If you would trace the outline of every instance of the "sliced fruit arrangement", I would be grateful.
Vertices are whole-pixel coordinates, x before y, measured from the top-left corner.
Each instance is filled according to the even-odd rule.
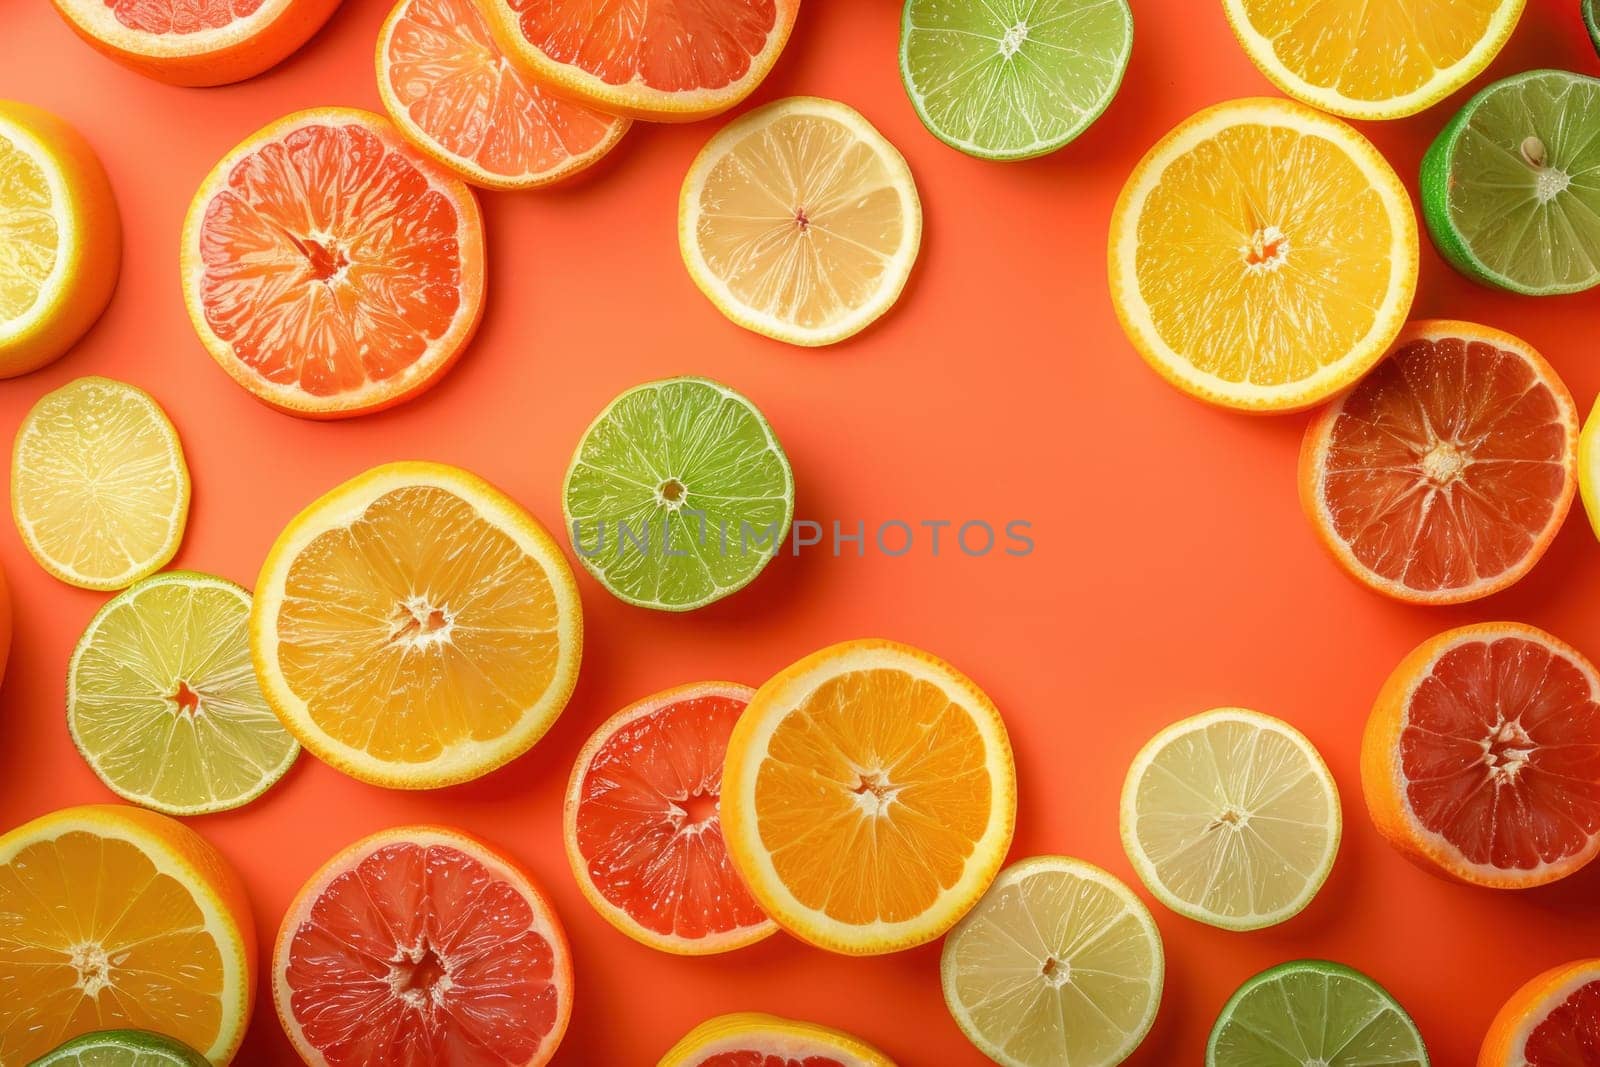
[[[227,1064],[240,1047],[255,999],[256,949],[249,906],[242,885],[224,858],[194,831],[168,817],[125,805],[71,807],[40,817],[0,837],[0,914],[5,916],[5,933],[0,939],[0,972],[8,992],[0,1001],[0,1064],[23,1064],[45,1055],[66,1039],[106,1027],[152,1030],[194,1047],[215,1064]]]
[[[338,853],[305,884],[283,919],[271,963],[274,1004],[286,1034],[304,1063],[318,1067],[475,1062],[534,1067],[551,1062],[570,1019],[574,986],[571,956],[561,923],[543,891],[516,862],[462,832],[437,826],[396,827],[364,838]]]
[[[985,1056],[1007,1067],[1112,1067],[1128,1058],[1148,1034],[1159,1008],[1164,980],[1164,952],[1159,932],[1147,908],[1124,884],[1096,866],[1068,857],[1044,856],[1023,860],[1003,870],[989,891],[946,938],[940,965],[945,1002],[964,1034]]]
[[[1135,758],[1125,781],[1120,805],[1123,845],[1141,880],[1157,899],[1181,915],[1225,929],[1253,930],[1284,922],[1306,908],[1331,873],[1341,837],[1342,823],[1337,786],[1321,756],[1305,736],[1283,721],[1242,708],[1217,708],[1171,725],[1155,736]]]
[[[1477,1063],[1478,1067],[1560,1067],[1586,1064],[1593,1059],[1600,1035],[1600,959],[1584,959],[1559,966],[1537,975],[1517,990],[1495,1016],[1481,1048]]]
[[[1461,881],[1498,888],[1525,888],[1555,881],[1587,865],[1600,849],[1600,678],[1585,657],[1550,634],[1520,623],[1492,622],[1452,629],[1422,643],[1399,664],[1380,692],[1366,726],[1361,755],[1362,780],[1368,808],[1380,833],[1403,854],[1430,870]]]
[[[1249,57],[1267,78],[1288,94],[1324,110],[1354,119],[1392,119],[1414,114],[1437,103],[1481,73],[1507,42],[1521,15],[1525,0],[1376,0],[1329,0],[1310,10],[1292,0],[1222,0],[1228,20]]]
[[[482,218],[472,191],[464,182],[412,146],[388,120],[355,108],[323,107],[290,114],[250,136],[216,164],[191,202],[182,234],[181,269],[186,306],[199,337],[216,362],[243,387],[275,408],[306,417],[334,418],[374,411],[406,400],[428,388],[462,353],[481,319],[486,281]]]
[[[1328,405],[1309,424],[1301,448],[1299,486],[1302,506],[1319,538],[1346,571],[1374,590],[1411,603],[1454,604],[1487,596],[1517,582],[1541,558],[1565,519],[1575,492],[1579,426],[1572,395],[1546,360],[1524,341],[1498,330],[1466,322],[1424,320],[1407,324],[1387,358],[1351,390]]]
[[[192,815],[234,809],[252,800],[282,778],[299,754],[299,745],[283,727],[263,697],[251,664],[248,633],[251,593],[226,579],[190,572],[173,572],[147,577],[103,606],[81,636],[70,662],[67,684],[67,724],[75,745],[101,780],[123,798],[172,815]]]
[[[702,378],[682,377],[650,382],[630,389],[611,402],[585,431],[566,474],[562,507],[579,562],[612,594],[632,605],[671,611],[690,611],[729,596],[754,580],[786,543],[793,512],[794,482],[789,462],[768,421],[748,399],[725,385]]]
[[[1000,0],[974,4],[957,0],[906,0],[899,47],[902,79],[915,109],[929,131],[954,148],[982,159],[1021,160],[1053,152],[1078,137],[1102,114],[1118,90],[1132,51],[1133,17],[1126,0]]]
[[[695,1027],[663,1056],[656,1067],[768,1067],[895,1067],[889,1058],[860,1039],[829,1027],[758,1013],[736,1013],[713,1017]]]
[[[1260,98],[1219,103],[1182,122],[1146,155],[1125,184],[1113,213],[1109,244],[1110,285],[1117,315],[1135,348],[1162,377],[1192,396],[1231,408],[1262,412],[1303,409],[1347,388],[1378,361],[1405,323],[1418,277],[1418,238],[1410,198],[1396,174],[1371,143],[1351,127],[1294,101]]]
[[[799,7],[799,0],[644,0],[623,6],[600,0],[553,4],[543,0],[477,0],[504,52],[535,80],[564,95],[615,114],[658,121],[690,121],[711,116],[734,106],[756,89],[775,63],[788,38]]]
[[[188,1045],[164,1035],[148,1031],[124,1029],[93,1032],[70,1040],[33,1062],[29,1067],[210,1067],[210,1061]]]
[[[681,189],[678,243],[693,282],[727,318],[746,329],[796,345],[821,346],[844,340],[870,325],[896,304],[921,246],[922,212],[913,176],[900,153],[854,109],[836,101],[794,96],[748,112],[719,131],[695,159]]]
[[[572,772],[564,809],[565,848],[580,890],[601,915],[623,933],[651,947],[678,954],[708,954],[736,949],[768,937],[778,929],[745,888],[728,855],[721,828],[720,793],[728,737],[755,691],[735,683],[712,682],[682,686],[644,699],[618,712],[597,729],[579,753]]]
[[[6,251],[0,258],[0,380],[26,373],[54,360],[80,339],[105,309],[117,282],[121,257],[121,223],[116,201],[104,169],[91,146],[71,125],[47,111],[16,101],[0,100],[0,247]]]
[[[381,28],[376,49],[377,85],[385,109],[403,133],[420,149],[474,185],[498,189],[527,189],[556,182],[590,166],[617,145],[631,121],[557,96],[510,64],[491,36],[484,17],[473,0],[400,0]]]
[[[1298,960],[1275,966],[1247,980],[1226,1003],[1215,1023],[1207,1045],[1205,1067],[1302,1067],[1307,1064],[1323,1064],[1329,1067],[1363,1067],[1381,1064],[1396,1067],[1429,1067],[1429,1056],[1417,1027],[1401,1005],[1375,980],[1345,965],[1319,960]]]
[[[582,612],[572,571],[548,532],[514,501],[472,473],[438,463],[400,462],[376,467],[329,492],[296,516],[274,544],[258,578],[251,620],[251,652],[264,695],[287,727],[314,755],[357,779],[396,788],[431,788],[479,777],[525,752],[544,734],[564,708],[575,684],[582,647]]]
[[[1446,260],[1467,276],[1488,285],[1528,295],[1570,294],[1600,285],[1600,80],[1563,71],[1530,71],[1493,83],[1472,98],[1445,127],[1424,155],[1420,179],[1423,216],[1435,246]]]
[[[11,494],[12,513],[26,549],[48,573],[68,584],[95,590],[121,589],[161,568],[176,554],[186,526],[190,497],[189,473],[176,431],[153,397],[132,385],[99,377],[86,376],[42,396],[18,428],[13,454]]]
[[[732,732],[724,771],[721,814],[724,836],[737,869],[762,908],[795,937],[825,949],[856,955],[892,952],[934,940],[950,928],[981,896],[1001,867],[1015,822],[1016,782],[1009,740],[996,707],[974,683],[944,661],[910,646],[883,640],[856,640],[824,648],[780,672],[759,689]]]

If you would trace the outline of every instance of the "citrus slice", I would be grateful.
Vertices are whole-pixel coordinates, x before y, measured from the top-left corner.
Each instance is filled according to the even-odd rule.
[[[979,158],[998,160],[1027,159],[1055,151],[1079,136],[1102,114],[1117,92],[1132,52],[1133,19],[1126,0],[995,0],[975,5],[958,0],[906,0],[899,50],[902,81],[919,116],[930,132],[950,146]]]
[[[580,752],[572,771],[564,811],[565,846],[579,889],[600,914],[623,933],[651,947],[678,954],[710,954],[742,947],[770,936],[777,928],[750,896],[728,856],[719,811],[723,764],[729,735],[754,691],[733,683],[713,682],[682,686],[641,700],[617,713],[598,728]]]
[[[69,349],[101,315],[117,283],[121,256],[121,226],[117,205],[104,169],[90,145],[73,127],[53,114],[20,102],[0,100],[0,379],[17,376],[47,364]]]
[[[1600,400],[1597,401],[1584,424],[1579,440],[1577,464],[1577,477],[1579,489],[1588,518],[1597,538],[1600,538]]]
[[[94,1032],[72,1039],[32,1063],[29,1067],[211,1067],[210,1062],[198,1052],[179,1041],[154,1032],[124,1029]]]
[[[26,548],[45,570],[67,584],[98,590],[121,589],[159,569],[175,556],[186,526],[190,493],[190,477],[176,431],[154,399],[134,386],[104,378],[86,376],[42,396],[18,428],[13,454],[11,496],[13,515]]]
[[[1283,92],[1329,112],[1357,119],[1392,119],[1414,114],[1436,104],[1483,71],[1506,43],[1521,16],[1525,0],[1372,0],[1328,0],[1311,9],[1293,0],[1222,0],[1228,20],[1252,62]]]
[[[417,147],[473,184],[496,189],[527,189],[552,183],[588,167],[616,146],[631,122],[554,95],[511,65],[493,40],[483,16],[473,0],[399,0],[380,31],[376,53],[378,90],[388,115]]]
[[[798,10],[800,0],[642,0],[621,6],[605,0],[577,0],[556,4],[540,0],[478,0],[494,33],[508,56],[536,80],[565,95],[611,113],[659,121],[693,121],[731,108],[753,92],[774,65],[787,40]]]
[[[1446,260],[1467,276],[1485,284],[1528,295],[1573,293],[1600,285],[1600,85],[1600,80],[1563,71],[1531,71],[1494,83],[1473,97],[1439,134],[1423,158],[1420,181],[1423,216],[1435,246]]]
[[[1121,797],[1121,830],[1124,847],[1138,875],[1155,897],[1178,914],[1224,929],[1254,930],[1284,922],[1306,908],[1325,882],[1337,856],[1342,827],[1337,786],[1321,756],[1305,736],[1283,721],[1243,708],[1217,708],[1162,729],[1138,754],[1129,770]]]
[[[780,672],[759,689],[729,738],[721,811],[724,836],[736,867],[759,904],[785,929],[806,942],[841,953],[861,955],[895,951],[933,940],[950,928],[980,897],[999,869],[1011,839],[1016,811],[1016,781],[1009,740],[996,707],[976,685],[944,661],[910,646],[883,640],[856,640],[824,648]]]
[[[1548,633],[1520,623],[1490,622],[1449,630],[1422,643],[1401,662],[1383,686],[1367,722],[1360,759],[1367,807],[1380,833],[1401,852],[1428,869],[1465,882],[1499,888],[1523,888],[1553,882],[1587,865],[1600,848],[1600,681],[1592,665],[1575,650]]]
[[[1478,1056],[1477,1067],[1565,1067],[1592,1062],[1596,1046],[1596,1030],[1600,1017],[1600,959],[1587,959],[1565,964],[1540,973],[1517,990],[1495,1016]]]
[[[248,634],[251,593],[226,579],[189,572],[173,572],[146,578],[101,607],[79,640],[68,669],[67,724],[76,747],[103,782],[121,797],[173,815],[193,815],[237,808],[263,793],[286,773],[300,749],[262,697],[251,663]]]
[[[711,1018],[691,1030],[661,1058],[656,1067],[835,1067],[895,1067],[890,1058],[854,1036],[825,1026],[758,1013],[735,1013]]]
[[[192,830],[165,816],[124,805],[71,807],[40,817],[0,837],[0,914],[6,918],[0,941],[0,984],[8,991],[0,1001],[0,1064],[26,1064],[79,1034],[110,1028],[151,1029],[194,1047],[216,1064],[228,1064],[242,1042],[254,1000],[256,948],[249,906],[238,878],[220,854]]]
[[[786,542],[792,517],[794,486],[790,464],[766,419],[749,400],[726,386],[703,378],[683,377],[652,382],[630,389],[611,402],[589,426],[575,452],[564,483],[563,508],[573,545],[583,566],[617,598],[637,606],[675,611],[697,609],[734,593],[754,580]]]
[[[1299,484],[1302,506],[1322,542],[1346,571],[1378,592],[1412,603],[1449,604],[1480,598],[1512,585],[1534,566],[1559,531],[1574,494],[1579,426],[1572,397],[1551,366],[1525,342],[1495,329],[1464,322],[1425,319],[1406,326],[1387,359],[1357,385],[1323,409],[1308,426],[1301,450]]]
[[[902,155],[855,110],[835,101],[795,96],[748,112],[719,131],[695,159],[682,187],[679,215],[679,246],[692,280],[727,318],[746,329],[796,345],[819,346],[838,342],[864,329],[894,306],[907,281],[920,247],[922,215],[915,183]]]
[[[1214,1025],[1207,1045],[1205,1067],[1302,1067],[1307,1064],[1322,1064],[1328,1067],[1368,1067],[1381,1064],[1396,1067],[1428,1067],[1429,1057],[1418,1029],[1400,1004],[1378,982],[1348,966],[1320,960],[1298,960],[1275,966],[1247,980],[1226,1003]]]
[[[275,542],[258,578],[251,620],[252,655],[264,694],[285,725],[314,755],[357,779],[397,788],[432,788],[482,776],[528,750],[564,709],[576,680],[582,645],[582,610],[571,570],[549,533],[515,502],[475,475],[440,463],[400,462],[376,467],[336,488],[299,513]]]
[[[484,305],[485,265],[482,219],[468,185],[414,148],[388,120],[358,109],[327,107],[297,112],[270,124],[238,145],[210,172],[191,202],[182,235],[181,268],[186,305],[196,332],[216,362],[243,387],[273,407],[307,417],[332,418],[379,410],[423,392],[458,358],[476,329]]]
[[[567,1028],[574,991],[571,957],[562,925],[544,893],[517,863],[462,832],[439,827],[411,826],[380,831],[344,849],[312,876],[289,907],[278,934],[271,965],[274,1005],[286,1034],[304,1063],[313,1067],[363,1067],[380,1064],[489,1063],[527,1067],[549,1063]]]

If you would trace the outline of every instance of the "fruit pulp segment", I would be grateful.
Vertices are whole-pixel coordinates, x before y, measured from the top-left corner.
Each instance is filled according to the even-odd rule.
[[[1288,965],[1245,991],[1230,1007],[1213,1041],[1208,1062],[1217,1065],[1250,1064],[1259,1067],[1301,1067],[1305,1064],[1321,1063],[1334,1067],[1360,1067],[1371,1064],[1422,1067],[1428,1060],[1413,1025],[1382,990],[1363,976],[1342,968]]]
[[[38,160],[0,130],[0,329],[29,313],[38,301],[44,286],[56,266],[61,237],[49,181]]]
[[[695,1061],[693,1067],[851,1067],[836,1058],[826,1055],[799,1055],[793,1056],[765,1051],[758,1048],[751,1048],[745,1050],[721,1051]]]
[[[1593,1062],[1596,1050],[1600,1048],[1600,981],[1591,981],[1579,987],[1553,1008],[1530,1032],[1522,1051],[1528,1067],[1565,1067]]]
[[[103,0],[120,24],[132,30],[153,35],[186,35],[225,28],[233,22],[250,17],[260,8],[263,0]]]

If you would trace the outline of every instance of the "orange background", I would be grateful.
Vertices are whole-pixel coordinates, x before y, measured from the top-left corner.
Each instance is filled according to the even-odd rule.
[[[1323,750],[1343,790],[1347,833],[1331,882],[1305,914],[1277,928],[1243,936],[1200,926],[1154,905],[1169,957],[1161,1016],[1133,1064],[1198,1064],[1213,1017],[1240,980],[1283,959],[1320,955],[1357,965],[1385,983],[1416,1016],[1438,1065],[1467,1064],[1500,1001],[1536,970],[1600,950],[1600,867],[1549,888],[1515,895],[1449,885],[1409,866],[1376,837],[1363,811],[1356,764],[1362,721],[1385,675],[1414,644],[1442,628],[1497,616],[1534,622],[1600,656],[1600,550],[1577,508],[1543,562],[1512,591],[1457,610],[1391,604],[1341,575],[1298,512],[1294,463],[1305,416],[1253,419],[1209,409],[1160,383],[1126,344],[1109,307],[1104,266],[1107,223],[1118,188],[1143,151],[1186,115],[1218,100],[1273,91],[1234,42],[1216,0],[1135,0],[1135,53],[1120,96],[1091,132],[1056,155],[1024,164],[989,164],[957,154],[924,131],[904,95],[896,63],[898,0],[807,0],[784,57],[752,102],[800,93],[839,98],[859,108],[910,160],[927,212],[922,256],[901,305],[868,334],[826,351],[792,349],[729,325],[692,286],[676,251],[676,196],[689,161],[719,123],[634,129],[609,160],[564,189],[483,197],[490,239],[490,293],[484,327],[464,360],[429,395],[385,414],[333,425],[302,422],[256,403],[213,365],[190,330],[178,289],[180,223],[194,188],[223,152],[272,118],[314,104],[378,107],[371,52],[386,0],[349,0],[310,45],[262,78],[214,90],[176,90],[126,72],[83,46],[43,0],[6,0],[0,12],[0,94],[54,109],[80,127],[105,159],[125,217],[127,251],[119,290],[103,320],[66,359],[0,388],[0,432],[7,440],[38,396],[80,374],[108,374],[150,389],[178,425],[195,478],[189,532],[175,564],[251,583],[275,534],[312,497],[381,460],[424,457],[463,465],[498,483],[554,528],[567,458],[590,418],[621,389],[661,375],[709,374],[747,393],[770,417],[797,472],[797,516],[822,521],[1031,520],[1038,549],[1027,558],[912,555],[779,558],[749,590],[686,618],[625,607],[580,571],[589,634],[578,692],[558,725],[529,755],[477,783],[422,795],[382,791],[345,778],[308,756],[264,798],[238,812],[190,820],[243,872],[266,945],[295,889],[326,857],[358,836],[394,824],[435,820],[475,830],[525,861],[548,887],[572,936],[578,979],[575,1016],[557,1063],[646,1065],[706,1015],[749,1008],[814,1019],[859,1033],[905,1064],[981,1064],[944,1012],[935,946],[869,961],[830,956],[782,936],[723,958],[675,959],[635,944],[603,923],[578,894],[561,851],[560,802],[572,758],[591,729],[625,702],[681,682],[721,676],[754,684],[808,651],[848,636],[890,636],[939,652],[984,685],[1008,718],[1022,792],[1013,857],[1056,851],[1094,860],[1137,886],[1118,840],[1117,797],[1130,757],[1162,725],[1215,704],[1242,704],[1290,719]],[[18,618],[12,660],[0,697],[0,830],[60,806],[113,799],[76,755],[64,725],[64,675],[74,641],[105,597],[55,583],[29,559],[9,522],[0,535]],[[1524,299],[1471,286],[1425,246],[1415,314],[1477,319],[1522,335],[1552,359],[1586,412],[1600,386],[1600,296]],[[1485,81],[1536,66],[1600,72],[1571,0],[1536,0]],[[1411,120],[1363,126],[1413,189],[1422,151],[1467,93]],[[267,997],[259,1003],[241,1064],[293,1063]]]

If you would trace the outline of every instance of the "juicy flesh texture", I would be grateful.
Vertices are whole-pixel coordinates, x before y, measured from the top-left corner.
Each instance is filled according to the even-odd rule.
[[[1554,1008],[1530,1033],[1525,1043],[1523,1054],[1527,1067],[1587,1067],[1600,1062],[1600,981],[1591,981],[1580,987]]]
[[[700,192],[696,242],[712,275],[722,281],[740,304],[772,317],[807,328],[826,328],[872,302],[895,271],[909,222],[897,183],[904,178],[852,129],[826,116],[790,114],[751,131],[713,165]]]
[[[334,739],[385,762],[417,763],[435,760],[454,746],[503,737],[542,698],[555,676],[559,650],[556,594],[542,564],[460,497],[440,487],[416,486],[392,490],[372,502],[355,522],[317,534],[290,564],[277,625],[279,667],[290,689],[306,703],[309,716]]]
[[[1216,1039],[1214,1063],[1258,1067],[1299,1067],[1303,1064],[1326,1064],[1335,1067],[1423,1067],[1418,1037],[1413,1027],[1382,990],[1363,976],[1325,971],[1315,965],[1286,973],[1253,985],[1234,1006]]]
[[[566,991],[558,983],[555,954],[542,914],[519,889],[473,856],[450,845],[397,842],[381,845],[322,886],[289,943],[283,973],[292,1014],[306,1040],[334,1067],[382,1064],[399,1067],[524,1065],[533,1062],[556,1025]]]
[[[692,1067],[850,1067],[842,1061],[828,1055],[806,1055],[792,1056],[762,1051],[757,1049],[718,1052],[695,1061]]]
[[[1484,342],[1452,337],[1414,340],[1395,351],[1348,394],[1329,436],[1319,491],[1335,533],[1362,566],[1384,580],[1424,593],[1467,588],[1490,580],[1520,566],[1540,546],[1566,488],[1571,454],[1569,415],[1534,366],[1521,355]]]
[[[463,221],[456,206],[415,163],[414,151],[369,125],[312,123],[285,133],[238,160],[206,207],[199,237],[199,294],[207,324],[239,361],[266,381],[323,397],[353,393],[370,384],[387,381],[428,359],[463,309],[462,288],[482,264],[464,264],[459,240]]]
[[[27,845],[0,869],[0,911],[7,919],[0,936],[0,987],[8,991],[0,1001],[0,1062],[25,1064],[76,1034],[103,1029],[140,1028],[165,1033],[203,1050],[215,1041],[222,1023],[223,962],[218,946],[205,929],[205,918],[187,887],[158,869],[144,852],[131,843],[82,831],[69,831],[56,838]]]
[[[1445,652],[1417,687],[1407,709],[1400,739],[1400,765],[1408,807],[1424,829],[1440,835],[1470,864],[1504,870],[1531,870],[1587,851],[1600,828],[1600,712],[1586,674],[1570,660],[1531,640],[1508,637],[1467,641]]]
[[[1164,344],[1199,371],[1231,383],[1272,386],[1302,381],[1347,358],[1367,337],[1388,301],[1395,267],[1390,256],[1394,229],[1380,194],[1344,148],[1323,137],[1279,126],[1240,124],[1223,129],[1173,160],[1150,192],[1138,220],[1135,268],[1139,293]]]
[[[746,701],[729,696],[703,695],[666,705],[619,727],[595,752],[584,777],[576,817],[577,842],[591,878],[603,897],[650,931],[670,937],[697,939],[763,924],[767,918],[742,883],[727,854],[718,811],[723,763],[728,739]]]
[[[37,160],[0,132],[0,327],[27,314],[38,301],[45,283],[55,266],[59,249],[60,235],[47,178]]]
[[[263,0],[101,0],[122,25],[133,30],[155,35],[186,35],[224,28],[234,21],[250,17],[260,8]]]

